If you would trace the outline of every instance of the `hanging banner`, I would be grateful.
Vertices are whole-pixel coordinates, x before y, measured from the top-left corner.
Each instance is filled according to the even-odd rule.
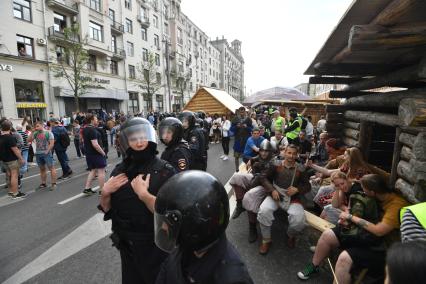
[[[17,108],[46,108],[47,106],[47,104],[45,103],[17,103]]]

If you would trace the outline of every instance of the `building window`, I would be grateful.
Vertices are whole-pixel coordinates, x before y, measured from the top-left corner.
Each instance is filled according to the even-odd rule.
[[[126,18],[126,32],[131,33],[129,34],[133,34],[133,27],[132,22],[131,20]]]
[[[136,67],[132,65],[128,65],[129,71],[129,78],[135,79],[136,77],[135,68]]]
[[[140,13],[140,15],[143,20],[147,18],[147,14],[146,9],[145,7],[141,6]]]
[[[112,21],[115,22],[115,11],[111,9],[109,9],[109,16]]]
[[[147,41],[147,29],[145,28],[141,28],[141,34],[142,40]]]
[[[157,66],[160,66],[160,55],[156,53],[155,56],[155,62]]]
[[[94,40],[102,42],[103,40],[103,28],[102,26],[97,24],[93,22],[89,22],[89,30],[90,38],[94,39]]]
[[[43,87],[43,83],[38,81],[33,81],[17,79],[14,79],[15,93],[17,103],[18,102],[44,102]]]
[[[17,18],[27,21],[31,22],[31,4],[30,0],[14,0],[13,3],[13,9],[14,17]]]
[[[95,10],[99,12],[101,12],[101,0],[90,0],[89,4],[91,9]]]
[[[58,32],[63,33],[65,28],[66,28],[66,18],[65,16],[58,13],[54,12],[54,31]]]
[[[153,17],[153,23],[156,28],[158,28],[158,18],[155,14]]]
[[[111,60],[110,66],[111,74],[116,75],[118,75],[118,65],[117,61]]]
[[[160,47],[160,45],[159,36],[155,34],[154,37],[154,44],[157,48],[158,50]]]
[[[55,50],[56,54],[56,58],[58,63],[69,64],[69,57],[68,59],[65,52],[65,48],[61,46],[56,46]]]
[[[148,60],[148,51],[145,47],[144,49],[143,47],[142,52],[143,61],[147,62]]]
[[[92,54],[89,54],[89,56],[87,64],[87,69],[91,71],[96,71],[97,69],[97,67],[96,56]]]
[[[182,31],[179,27],[177,30],[177,38],[178,44],[183,45]]]
[[[147,94],[143,94],[144,106],[145,110],[148,111],[152,111],[152,101],[151,97]]]
[[[128,55],[133,57],[134,55],[134,44],[131,42],[127,42],[127,51]]]
[[[130,11],[132,8],[132,0],[126,0],[124,1],[125,3],[125,8],[129,9]]]
[[[17,45],[18,55],[21,56],[26,57],[30,57],[34,58],[33,38],[32,40],[32,38],[24,37],[26,36],[17,35]]]
[[[168,23],[165,22],[164,25],[165,34],[168,35],[169,35],[169,28]]]
[[[156,95],[156,104],[157,102],[156,109],[157,111],[162,112],[163,110],[163,96],[161,95]]]
[[[156,75],[156,80],[157,84],[161,84],[161,74],[157,72]]]
[[[138,93],[130,92],[129,93],[128,108],[128,112],[132,114],[135,114],[139,112],[138,95]]]
[[[117,36],[113,35],[111,37],[111,48],[112,52],[117,53],[117,42],[116,37]]]

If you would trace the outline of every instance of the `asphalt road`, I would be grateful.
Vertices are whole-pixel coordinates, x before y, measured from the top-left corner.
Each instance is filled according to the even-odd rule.
[[[72,178],[59,183],[56,191],[43,190],[35,192],[34,189],[41,183],[37,167],[32,167],[24,178],[22,191],[29,195],[24,199],[14,200],[6,196],[7,190],[3,189],[4,175],[0,175],[0,256],[0,283],[121,283],[120,258],[117,250],[111,246],[111,242],[108,236],[111,224],[102,221],[102,216],[96,208],[98,201],[98,195],[88,196],[81,195],[87,175],[85,159],[76,159],[73,147],[69,148],[70,164],[74,174]],[[237,219],[231,221],[227,231],[228,238],[235,245],[246,262],[255,283],[300,283],[295,274],[311,259],[312,255],[309,251],[309,245],[314,244],[317,236],[312,230],[307,230],[293,250],[289,250],[285,245],[285,217],[283,213],[278,213],[277,217],[280,221],[273,225],[273,235],[274,243],[268,256],[260,256],[257,251],[259,245],[247,243],[247,218],[245,212]],[[233,158],[224,162],[218,158],[222,153],[221,144],[210,144],[208,170],[225,185],[235,171]],[[332,279],[328,270],[313,279],[312,283],[330,283]],[[108,172],[119,160],[114,152],[109,155]],[[236,202],[231,198],[231,205]]]

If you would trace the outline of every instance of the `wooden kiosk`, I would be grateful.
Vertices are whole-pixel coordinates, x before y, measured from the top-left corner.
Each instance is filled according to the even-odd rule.
[[[326,105],[327,130],[332,136],[341,137],[347,145],[359,147],[369,162],[386,170],[391,173],[389,184],[404,195],[408,200],[414,203],[426,201],[426,12],[426,1],[418,0],[383,0],[379,1],[357,0],[350,7],[304,74],[315,75],[308,80],[312,84],[347,84],[344,90],[330,91],[330,97],[345,99],[342,105]]]
[[[243,105],[226,92],[221,90],[205,87],[201,87],[185,106],[183,110],[189,110],[194,112],[199,111],[203,111],[212,115],[215,114],[221,115],[226,114],[231,114],[235,113],[235,110],[243,106]]]

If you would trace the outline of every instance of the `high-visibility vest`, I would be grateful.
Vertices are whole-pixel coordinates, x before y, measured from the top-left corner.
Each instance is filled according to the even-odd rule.
[[[284,120],[284,118],[280,116],[275,120],[275,125],[272,127],[274,127],[273,131],[279,130],[282,131],[282,127]]]
[[[300,116],[299,116],[294,120],[289,122],[289,127],[293,125],[294,123],[298,122],[299,124],[299,126],[295,129],[291,131],[286,133],[286,137],[290,139],[296,139],[298,136],[301,130],[302,120]]]
[[[426,202],[425,202],[405,207],[400,210],[400,219],[402,223],[402,220],[403,216],[407,209],[409,209],[422,226],[422,227],[426,229]]]

